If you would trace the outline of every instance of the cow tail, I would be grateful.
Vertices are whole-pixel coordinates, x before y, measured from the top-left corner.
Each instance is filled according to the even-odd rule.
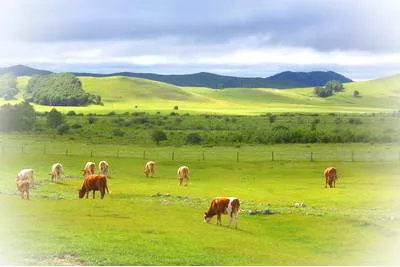
[[[108,194],[110,194],[107,184],[107,180],[106,179],[105,188]]]

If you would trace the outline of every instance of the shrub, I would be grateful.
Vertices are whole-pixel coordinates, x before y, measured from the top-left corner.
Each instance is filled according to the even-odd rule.
[[[69,125],[65,124],[61,124],[61,125],[57,127],[57,132],[59,135],[63,135],[68,133],[70,128]]]
[[[186,143],[193,144],[197,144],[201,143],[202,139],[200,135],[197,133],[191,133],[187,135],[185,139]]]
[[[88,122],[89,124],[93,124],[96,120],[96,118],[91,116],[88,117]]]

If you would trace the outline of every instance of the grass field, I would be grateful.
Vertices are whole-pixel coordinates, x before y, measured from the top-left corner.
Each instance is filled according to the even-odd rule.
[[[104,106],[93,105],[86,107],[74,107],[75,112],[104,114],[112,111],[121,112],[143,111],[150,112],[170,112],[174,106],[179,106],[179,109],[186,112],[195,113],[244,114],[251,115],[272,112],[391,112],[400,108],[400,75],[395,75],[390,77],[368,81],[355,82],[343,84],[346,90],[328,98],[318,98],[313,95],[313,88],[285,89],[285,90],[262,88],[230,88],[222,90],[194,87],[182,87],[155,81],[143,79],[117,76],[100,78],[90,77],[79,77],[85,90],[90,93],[101,95]],[[29,77],[18,77],[18,87],[21,91],[17,96],[16,100],[10,101],[0,100],[0,105],[7,103],[15,103],[22,100],[24,89],[28,83]],[[35,105],[35,111],[48,111],[53,107]],[[357,89],[360,93],[360,97],[353,97],[353,93]],[[58,107],[63,111],[68,111],[71,107]]]
[[[400,168],[399,160],[361,162],[285,160],[260,160],[258,153],[248,153],[245,161],[235,162],[231,157],[232,148],[219,147],[218,159],[210,160],[177,158],[173,160],[160,156],[162,151],[169,151],[173,149],[164,147],[156,153],[147,155],[158,162],[155,178],[145,178],[142,172],[145,159],[133,156],[118,157],[102,155],[91,158],[83,154],[65,155],[28,151],[17,153],[2,154],[0,158],[0,171],[1,231],[0,252],[1,264],[36,265],[209,265],[399,265],[398,246],[400,239],[400,204],[398,175]],[[103,199],[78,199],[77,190],[81,185],[80,169],[87,160],[97,161],[108,160],[112,168],[108,186],[112,192]],[[227,227],[227,216],[222,217],[223,227],[216,226],[214,217],[210,225],[202,221],[202,213],[208,208],[209,202],[214,196],[237,196],[242,202],[238,230]],[[22,201],[15,191],[15,175],[20,168],[34,167],[37,173],[37,185],[31,191],[31,201]],[[331,165],[336,166],[339,172],[337,187],[325,189],[322,174],[323,169]],[[64,165],[66,178],[57,183],[50,182],[48,173],[51,164],[58,161]],[[185,164],[191,168],[189,186],[177,187],[176,168]],[[280,212],[272,215],[250,215],[246,212],[251,209],[268,209]],[[275,151],[297,150],[303,152],[300,145],[281,145],[273,147]],[[320,151],[332,149],[334,145],[317,145],[312,149]],[[370,149],[367,145],[350,145],[354,151]],[[194,153],[200,151],[198,147],[188,147],[186,153]],[[295,202],[304,202],[306,207],[299,208],[293,207]],[[263,147],[253,147],[254,151],[261,151]]]

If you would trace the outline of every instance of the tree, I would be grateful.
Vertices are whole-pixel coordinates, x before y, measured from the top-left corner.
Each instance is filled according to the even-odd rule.
[[[16,78],[13,74],[9,73],[4,73],[6,74],[0,75],[0,97],[2,97],[6,100],[9,100],[13,98],[19,91],[19,89],[17,87],[17,82]]]
[[[72,74],[64,73],[58,73],[56,74],[46,75],[42,76],[38,75],[34,76],[30,79],[26,88],[26,92],[24,96],[25,100],[43,105],[62,106],[80,106],[90,104],[101,104],[101,96],[87,93],[83,89],[80,80]]]
[[[199,144],[202,140],[201,136],[199,134],[195,133],[190,133],[186,136],[185,140],[187,143],[192,144]]]
[[[334,80],[330,81],[329,81],[325,84],[325,88],[333,91],[334,92],[340,92],[344,90],[343,84],[338,81]]]
[[[153,130],[152,137],[153,141],[155,141],[159,146],[159,142],[162,141],[167,140],[167,135],[161,130],[155,130],[154,132]]]
[[[54,107],[47,115],[47,124],[51,127],[56,128],[62,124],[63,124],[64,120],[63,114],[55,109]]]
[[[24,102],[17,104],[13,106],[9,104],[3,105],[0,109],[0,131],[6,132],[13,131],[22,131],[32,129],[36,119],[35,109],[29,103],[24,101]]]
[[[360,97],[360,94],[358,90],[355,90],[353,93],[353,97]]]

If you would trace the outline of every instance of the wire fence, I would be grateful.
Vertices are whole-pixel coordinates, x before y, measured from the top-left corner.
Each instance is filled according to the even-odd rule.
[[[344,147],[332,149],[334,146],[330,145],[325,148],[320,147],[314,150],[307,148],[300,149],[300,148],[288,149],[277,149],[273,147],[262,147],[262,146],[235,148],[236,147],[187,147],[181,148],[161,147],[143,148],[131,146],[101,144],[103,145],[84,144],[42,143],[2,143],[0,146],[0,155],[5,156],[13,154],[44,155],[63,155],[67,157],[71,156],[100,157],[108,158],[113,157],[121,158],[126,157],[148,160],[165,160],[188,161],[207,161],[226,160],[234,162],[259,161],[314,161],[353,162],[368,161],[372,162],[381,161],[400,161],[400,152],[397,148],[393,149],[381,148],[372,150],[370,149],[354,149]]]

